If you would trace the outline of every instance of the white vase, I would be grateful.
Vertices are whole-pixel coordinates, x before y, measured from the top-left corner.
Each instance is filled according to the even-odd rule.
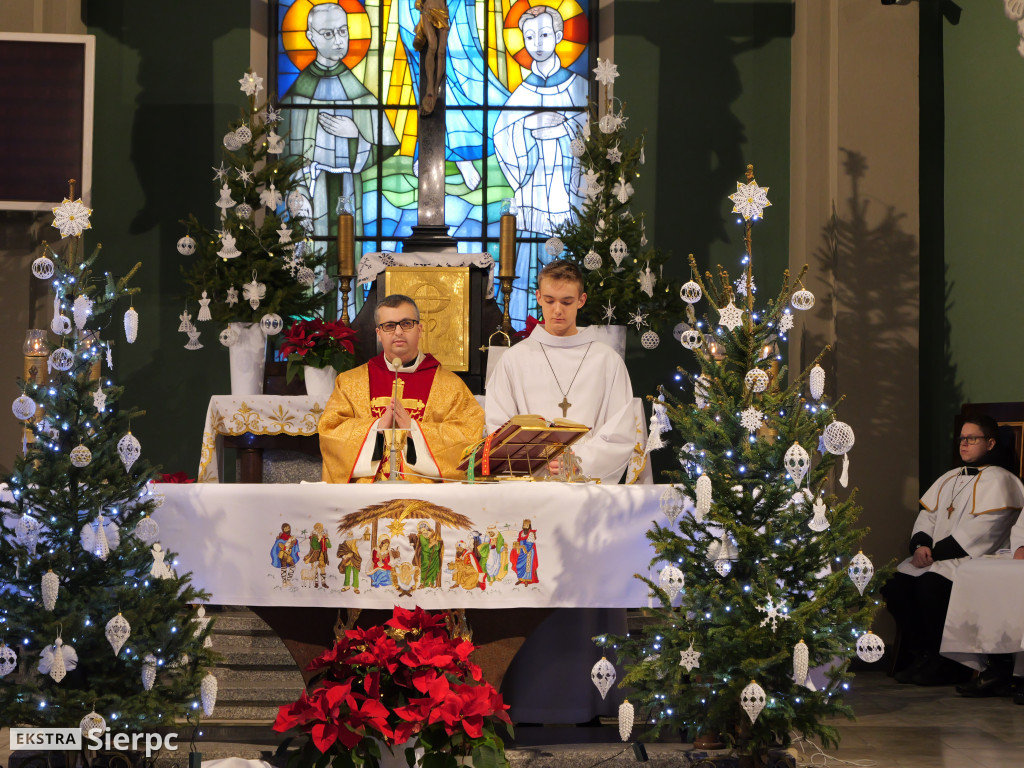
[[[607,345],[617,352],[621,358],[625,359],[626,341],[626,335],[627,329],[625,325],[605,325],[595,324],[591,326],[597,340]]]
[[[402,745],[393,745],[394,753],[389,752],[388,748],[383,742],[377,742],[381,753],[380,768],[409,768],[405,755],[405,749],[413,744],[413,739]],[[415,765],[420,766],[424,753],[423,749],[417,748],[415,754]]]
[[[262,394],[265,368],[267,339],[259,324],[235,322],[229,324],[237,333],[237,339],[229,348],[231,387],[231,396],[246,396]]]
[[[303,373],[307,395],[314,398],[319,405],[325,405],[333,390],[338,373],[331,365],[320,369],[309,365],[303,367]]]

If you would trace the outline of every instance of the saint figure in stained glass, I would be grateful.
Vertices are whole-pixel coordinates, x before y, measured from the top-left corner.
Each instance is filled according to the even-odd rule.
[[[289,130],[289,154],[303,156],[307,164],[302,168],[300,190],[311,207],[302,214],[312,216],[314,235],[328,235],[329,215],[333,210],[331,203],[340,195],[352,196],[357,201],[362,199],[361,174],[398,151],[398,140],[390,124],[376,108],[377,100],[357,78],[343,60],[349,52],[348,14],[341,6],[333,3],[313,5],[308,14],[306,36],[316,51],[316,58],[302,70],[281,101],[288,108]],[[383,139],[378,145],[378,130],[383,126]]]

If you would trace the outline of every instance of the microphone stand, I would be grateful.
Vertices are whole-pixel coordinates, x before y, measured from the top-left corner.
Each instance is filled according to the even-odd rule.
[[[396,435],[396,427],[395,408],[398,390],[398,386],[399,370],[403,364],[399,357],[395,357],[391,362],[392,366],[395,370],[395,378],[393,384],[392,407],[392,422],[390,430],[389,469],[388,478],[379,482],[393,484],[408,484],[410,481],[398,477],[398,469]]]

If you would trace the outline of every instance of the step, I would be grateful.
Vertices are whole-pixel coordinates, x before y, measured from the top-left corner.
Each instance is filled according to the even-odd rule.
[[[240,721],[212,719],[203,719],[199,730],[202,735],[197,738],[197,742],[227,742],[241,744],[264,745],[271,745],[275,748],[284,739],[284,735],[272,729],[273,720],[251,721]]]
[[[264,686],[275,688],[293,688],[298,691],[304,687],[303,679],[297,667],[292,663],[290,666],[267,667],[256,669],[249,668],[245,666],[235,667],[219,666],[214,669],[214,674],[218,681],[218,685],[227,687]]]
[[[279,713],[279,705],[248,704],[236,705],[230,703],[222,705],[219,701],[214,709],[212,717],[219,719],[246,721],[274,721]]]
[[[218,687],[217,702],[219,706],[221,703],[265,705],[276,705],[290,703],[298,699],[303,690],[301,686],[297,688],[257,687],[233,687],[229,688],[221,686],[218,680]]]
[[[213,650],[221,654],[237,650],[256,649],[271,649],[286,648],[278,636],[272,633],[265,634],[255,633],[226,633],[214,632],[211,637]]]
[[[214,618],[213,629],[214,634],[229,633],[250,632],[269,633],[274,634],[270,626],[268,625],[254,613],[208,613],[207,616]]]
[[[244,666],[288,666],[295,667],[295,661],[287,649],[282,643],[277,646],[269,648],[262,648],[242,647],[238,648],[230,647],[218,652],[222,657],[218,665],[233,667]]]

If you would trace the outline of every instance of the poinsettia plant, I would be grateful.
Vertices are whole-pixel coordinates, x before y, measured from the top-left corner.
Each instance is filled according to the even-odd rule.
[[[281,733],[296,727],[311,738],[291,756],[288,764],[327,766],[334,768],[379,768],[382,746],[393,753],[395,747],[403,748],[407,764],[431,768],[457,768],[460,757],[471,757],[474,768],[509,768],[502,740],[495,730],[500,722],[511,735],[511,722],[501,695],[483,679],[480,667],[468,659],[476,647],[449,627],[458,625],[446,615],[432,615],[417,607],[411,611],[395,606],[392,618],[382,626],[348,630],[333,648],[311,662],[307,670],[318,672],[297,701],[281,707],[273,728]]]
[[[290,383],[297,373],[301,375],[303,366],[322,368],[330,366],[339,372],[347,370],[355,366],[354,343],[356,332],[342,321],[327,322],[319,318],[298,321],[284,331],[280,352],[287,359],[286,381]]]

